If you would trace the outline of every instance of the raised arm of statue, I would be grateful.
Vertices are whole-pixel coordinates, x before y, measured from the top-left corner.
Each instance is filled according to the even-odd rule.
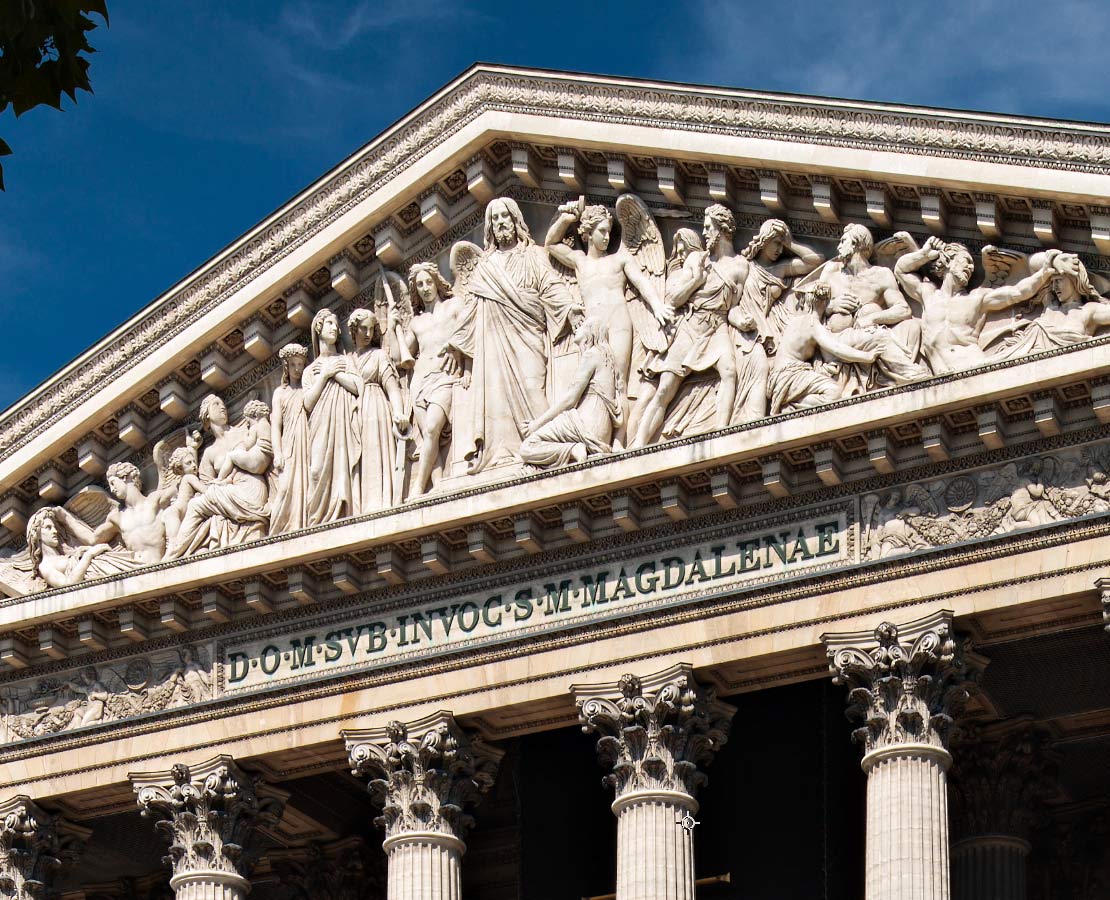
[[[899,284],[909,297],[919,303],[924,303],[936,288],[917,273],[925,265],[938,259],[940,255],[938,250],[928,245],[922,249],[908,253],[899,258],[895,266],[895,276]]]
[[[559,214],[553,222],[547,233],[544,246],[548,253],[556,260],[564,265],[577,270],[579,261],[585,255],[582,251],[570,246],[563,242],[569,229],[579,221],[580,203],[572,202],[561,205],[558,210]]]
[[[112,510],[103,522],[95,530],[89,526],[77,516],[63,507],[58,507],[59,515],[63,520],[65,525],[74,539],[87,546],[107,543],[117,538],[120,533],[118,518],[118,511]]]
[[[984,310],[992,311],[1001,310],[1030,299],[1040,292],[1057,273],[1054,267],[1050,265],[1046,265],[1041,269],[1013,284],[987,290],[983,299]]]
[[[772,274],[779,278],[799,277],[807,274],[815,269],[825,261],[825,257],[807,245],[791,239],[791,242],[785,249],[794,254],[794,258],[773,264],[769,269]]]

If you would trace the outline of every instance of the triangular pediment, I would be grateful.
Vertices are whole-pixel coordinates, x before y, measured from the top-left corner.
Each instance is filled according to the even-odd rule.
[[[977,253],[994,242],[1030,257],[1053,248],[1080,255],[1094,279],[1110,267],[1110,220],[1099,199],[1110,195],[1110,132],[1101,126],[476,65],[23,399],[0,417],[0,517],[13,550],[23,547],[22,531],[35,508],[66,503],[94,528],[106,512],[105,473],[110,463],[137,462],[151,488],[171,449],[183,446],[208,394],[219,394],[237,420],[253,398],[270,403],[283,373],[278,351],[290,342],[310,343],[309,323],[320,309],[331,308],[342,322],[353,307],[383,305],[383,271],[404,277],[412,263],[430,261],[450,275],[449,251],[460,241],[483,242],[483,210],[495,196],[514,199],[540,246],[559,205],[584,197],[609,205],[626,193],[640,197],[669,254],[679,227],[700,231],[704,209],[717,202],[734,211],[738,251],[771,216],[786,221],[797,239],[831,259],[845,224],[867,225],[879,241],[904,229],[922,245],[931,234],[958,241]],[[705,436],[715,424],[665,426],[660,437],[678,439],[670,458],[661,450],[647,467],[626,454],[605,477],[631,485],[657,472],[690,472],[692,445],[722,466],[747,457],[724,481],[758,472],[773,497],[790,493],[767,459],[782,451],[781,471],[814,464],[809,432],[834,434],[837,457],[849,458],[863,446],[875,459],[892,458],[899,439],[922,440],[922,412],[889,395],[868,407],[845,393],[843,411],[820,410],[802,424],[792,419],[772,432],[749,426],[734,438]],[[390,517],[408,492],[357,526],[340,524],[306,558],[342,549],[383,583],[397,583],[414,559],[447,569],[425,545],[428,532],[450,546],[468,544],[466,529],[451,531],[450,522],[511,517],[522,502],[560,504],[587,495],[573,480],[517,470],[466,482],[459,453],[455,470],[441,466],[437,513],[423,530]],[[1003,381],[1011,395],[1033,396],[1036,381],[1009,359],[1003,376],[940,377],[931,421],[953,414],[946,427],[959,432],[959,411],[985,404]],[[1100,340],[1094,333],[1067,361],[1046,361],[1036,377],[1076,382],[1073,399],[1090,400]],[[269,540],[235,563],[235,583],[289,560],[292,544]],[[108,594],[156,597],[163,579],[139,572]],[[550,364],[554,382],[569,381],[577,358],[565,332]],[[189,590],[224,570],[225,560],[183,575]],[[466,498],[508,477],[520,490]],[[331,579],[330,561],[311,574]]]

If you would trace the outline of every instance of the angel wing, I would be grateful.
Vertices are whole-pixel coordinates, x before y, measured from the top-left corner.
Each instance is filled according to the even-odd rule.
[[[1027,254],[986,244],[981,251],[981,259],[984,271],[983,287],[995,288],[1014,284],[1031,274],[1030,258]]]
[[[880,265],[892,270],[899,258],[907,253],[914,252],[920,249],[914,238],[908,232],[899,232],[877,243],[874,248],[873,257],[875,264]]]
[[[905,490],[907,506],[913,505],[919,509],[923,515],[934,517],[938,516],[940,512],[938,505],[929,490],[924,486],[918,483],[912,483]]]
[[[168,439],[162,439],[156,443],[152,453],[153,459],[157,469],[158,476],[157,489],[160,490],[177,485],[181,479],[174,473],[170,464],[170,458],[175,448]]]
[[[628,252],[640,265],[661,299],[665,295],[666,258],[663,240],[652,214],[644,202],[635,194],[623,194],[615,202],[616,215],[621,226],[621,238],[622,250]],[[635,331],[644,347],[651,351],[660,352],[666,349],[669,343],[669,337],[660,325],[644,300],[630,286],[627,291],[628,307]]]
[[[119,503],[102,488],[94,485],[87,485],[73,495],[63,504],[66,509],[76,515],[90,527],[94,529],[103,523],[109,513],[119,508]]]
[[[880,503],[880,498],[878,494],[874,493],[865,494],[861,501],[861,514],[860,518],[863,531],[863,538],[862,543],[866,553],[870,549],[871,537],[874,526],[874,514]]]
[[[475,267],[483,255],[483,250],[473,243],[465,240],[456,242],[452,247],[449,256],[449,262],[452,273],[454,285],[454,296],[463,298],[467,296],[469,278]]]
[[[410,369],[415,362],[405,342],[398,337],[397,333],[388,328],[389,313],[393,309],[397,315],[398,326],[403,333],[410,328],[413,316],[413,310],[410,292],[406,281],[400,274],[382,267],[372,286],[372,306],[382,337],[382,344],[397,367],[402,370]]]

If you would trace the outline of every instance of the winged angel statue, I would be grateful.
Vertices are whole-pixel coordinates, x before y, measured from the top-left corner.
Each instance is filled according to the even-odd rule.
[[[669,346],[674,312],[665,302],[666,254],[660,231],[646,204],[634,194],[624,194],[617,198],[615,207],[620,226],[620,249],[608,254],[614,217],[601,205],[586,205],[585,197],[559,207],[557,217],[548,231],[545,246],[553,261],[573,275],[587,317],[608,323],[608,339],[619,371],[632,398],[637,397],[635,371],[650,352],[661,353]],[[585,250],[576,248],[573,233],[567,234],[574,225]]]

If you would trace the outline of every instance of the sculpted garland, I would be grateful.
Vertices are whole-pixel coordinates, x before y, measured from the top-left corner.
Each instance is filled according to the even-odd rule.
[[[610,253],[615,215],[582,199],[560,206],[540,247],[514,199],[497,197],[485,209],[482,247],[462,240],[450,249],[451,283],[434,263],[417,263],[406,274],[380,273],[368,308],[355,308],[343,324],[333,310],[321,309],[311,323],[311,349],[296,343],[281,348],[282,378],[269,403],[251,399],[234,425],[221,398],[210,394],[200,406],[200,428],[185,428],[155,445],[158,485],[146,493],[139,468],[127,461],[110,465],[106,478],[111,497],[83,492],[65,505],[40,508],[27,523],[27,549],[0,562],[0,586],[11,595],[59,587],[395,506],[430,490],[452,490],[476,475],[560,466],[619,449],[709,431],[885,387],[1081,342],[1110,324],[1106,285],[1073,254],[1053,250],[1027,255],[988,246],[982,252],[984,281],[971,289],[975,260],[965,246],[931,236],[921,247],[904,231],[876,244],[868,227],[847,224],[832,260],[794,239],[785,222],[769,218],[740,253],[735,247],[736,217],[719,203],[706,208],[701,235],[685,227],[674,232],[669,258],[659,226],[641,199],[623,194],[615,203],[621,245]],[[895,520],[877,524],[898,503],[887,499],[876,506],[877,548],[897,544]]]

